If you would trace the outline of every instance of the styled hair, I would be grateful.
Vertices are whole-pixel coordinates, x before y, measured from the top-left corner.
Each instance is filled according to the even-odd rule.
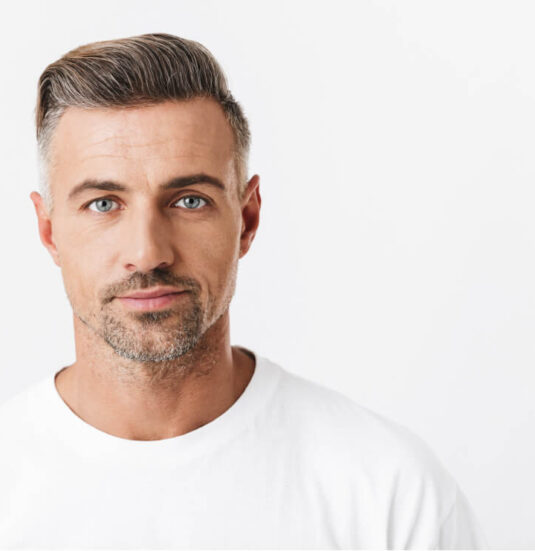
[[[130,107],[156,104],[168,100],[186,100],[198,97],[210,97],[215,99],[221,106],[233,132],[239,196],[243,195],[247,180],[247,164],[250,142],[250,134],[248,122],[240,106],[230,92],[224,72],[209,50],[199,43],[169,34],[156,33],[87,44],[67,52],[63,57],[47,66],[39,78],[36,111],[36,131],[38,148],[40,192],[49,211],[54,207],[48,177],[51,138],[61,116],[68,107],[92,108],[113,107]]]

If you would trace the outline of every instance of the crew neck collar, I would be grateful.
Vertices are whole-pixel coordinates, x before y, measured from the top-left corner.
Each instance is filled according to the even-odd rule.
[[[133,461],[154,461],[155,456],[168,457],[174,461],[187,460],[194,456],[206,453],[248,426],[272,395],[279,380],[282,369],[270,361],[243,347],[238,347],[255,358],[255,370],[246,388],[234,403],[220,415],[208,423],[192,431],[178,436],[157,440],[132,440],[107,433],[91,425],[75,414],[63,400],[55,385],[55,377],[61,370],[56,371],[43,381],[48,408],[52,413],[52,419],[46,419],[46,425],[42,425],[43,430],[53,432],[63,446],[90,458],[126,458],[130,464]],[[39,420],[39,410],[35,416]]]

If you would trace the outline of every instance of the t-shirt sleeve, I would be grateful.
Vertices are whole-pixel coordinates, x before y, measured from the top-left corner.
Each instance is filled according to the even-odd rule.
[[[436,549],[489,549],[489,546],[471,506],[460,488],[456,484],[456,497],[452,507],[441,524]]]

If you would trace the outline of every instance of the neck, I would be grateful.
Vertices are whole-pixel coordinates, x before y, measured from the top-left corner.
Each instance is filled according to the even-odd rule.
[[[165,362],[139,362],[119,357],[111,347],[75,316],[74,321],[76,352],[76,362],[62,370],[56,377],[56,387],[61,397],[74,413],[94,427],[114,436],[137,440],[154,440],[179,436],[208,423],[226,411],[237,399],[245,389],[251,378],[254,370],[254,361],[249,355],[238,348],[230,346],[228,310],[203,336],[192,350],[178,359]]]

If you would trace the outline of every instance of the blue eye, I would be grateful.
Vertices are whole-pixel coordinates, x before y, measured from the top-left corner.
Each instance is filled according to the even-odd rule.
[[[100,213],[105,213],[118,209],[113,209],[112,206],[115,202],[117,206],[117,202],[110,198],[100,198],[92,201],[85,207],[88,209]],[[175,202],[174,204],[178,204],[182,202],[182,207],[191,210],[196,210],[206,205],[208,201],[198,196],[189,195],[191,196],[185,196]],[[92,205],[96,205],[96,208],[91,208]]]
[[[111,203],[116,203],[116,202],[108,198],[100,198],[102,199],[97,199],[93,201],[87,205],[87,208],[91,208],[89,207],[94,204],[98,205],[99,204],[104,207],[101,211],[98,207],[96,212],[108,212],[111,210],[110,207]],[[89,210],[93,210],[95,209],[91,209]]]
[[[178,200],[176,204],[183,202],[183,206],[188,209],[193,210],[197,209],[207,204],[206,200],[200,197],[196,196],[185,196]]]

